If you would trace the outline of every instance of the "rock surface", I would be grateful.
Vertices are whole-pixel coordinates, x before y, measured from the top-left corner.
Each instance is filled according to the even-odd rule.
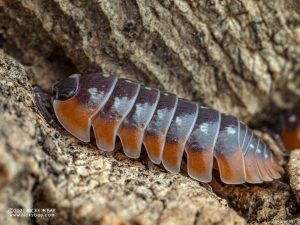
[[[120,76],[134,79],[153,86],[173,92],[177,94],[239,117],[247,121],[253,119],[255,115],[269,115],[280,108],[292,107],[300,96],[299,56],[300,32],[299,2],[295,0],[255,1],[241,0],[219,1],[170,0],[162,1],[155,0],[127,1],[99,1],[93,0],[86,3],[76,0],[1,0],[0,15],[0,37],[4,50],[16,58],[30,69],[31,75],[39,85],[49,88],[53,81],[76,71],[83,72],[102,71]]]
[[[290,179],[290,185],[293,192],[296,198],[299,205],[300,205],[300,150],[293,150],[295,151],[291,152],[288,167],[288,171]]]
[[[149,171],[146,159],[130,160],[120,151],[110,156],[101,156],[94,143],[85,144],[70,136],[60,133],[48,125],[41,116],[34,103],[32,86],[37,84],[45,89],[49,89],[53,83],[70,74],[102,71],[140,81],[148,85],[172,92],[184,97],[258,124],[261,119],[272,121],[277,113],[298,103],[300,95],[300,25],[300,2],[295,0],[256,1],[240,0],[218,1],[171,0],[111,1],[45,0],[0,0],[0,49],[0,106],[0,224],[7,224],[202,224],[258,224],[300,224],[299,213],[299,151],[292,154],[286,175],[278,182],[259,185],[223,186],[222,199],[185,175],[172,175],[157,167]],[[56,208],[55,218],[17,218],[9,216],[8,208]],[[273,142],[272,150],[277,150]]]

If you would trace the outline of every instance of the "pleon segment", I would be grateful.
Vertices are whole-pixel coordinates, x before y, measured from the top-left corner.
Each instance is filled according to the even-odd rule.
[[[279,164],[278,160],[275,158],[273,154],[272,153],[271,160],[271,164],[273,169],[279,173],[282,174],[284,173],[284,171],[283,167]]]
[[[238,120],[239,126],[239,146],[243,151],[243,146],[247,133],[248,128],[247,127],[245,124],[239,121]]]
[[[182,158],[185,144],[193,128],[197,118],[198,110],[198,105],[190,101],[182,99],[178,99],[178,103],[176,111],[169,128],[167,133],[166,138],[165,144],[163,152],[163,158],[162,162],[165,168],[169,171],[173,173],[179,173]]]
[[[267,169],[265,165],[264,152],[264,144],[259,138],[259,144],[255,152],[256,158],[257,163],[260,174],[261,179],[264,181],[272,181],[272,177],[269,174]]]
[[[265,143],[264,146],[264,163],[269,175],[274,179],[279,179],[281,176],[280,172],[278,171],[272,161],[272,154],[271,152],[266,145]]]
[[[54,100],[53,105],[56,116],[59,121],[66,130],[79,139],[85,142],[90,142],[90,131],[91,121],[93,117],[100,109],[104,105],[111,93],[117,80],[117,78],[113,76],[98,74],[90,74],[88,75],[78,75],[78,89],[75,95],[68,99],[63,101],[59,100]]]
[[[248,148],[247,148],[252,138],[253,134],[252,130],[250,128],[246,127],[246,134],[244,139],[243,144],[241,148],[243,152],[244,156],[246,153]]]
[[[251,183],[261,183],[262,181],[261,177],[260,179],[260,174],[256,161],[256,157],[255,152],[257,148],[259,143],[259,139],[253,133],[250,129],[248,129],[249,131],[248,135],[251,137],[250,140],[249,144],[247,145],[244,158],[245,168],[245,172],[246,182]]]
[[[187,159],[188,171],[189,176],[199,181],[204,182],[210,182],[212,178],[213,158],[213,151],[220,124],[220,113],[217,111],[212,109],[201,107],[199,111],[195,125],[193,129],[185,146],[185,151],[187,155]]]
[[[240,184],[245,182],[243,152],[239,146],[238,133],[238,120],[234,117],[222,114],[221,117],[221,121],[219,133],[216,143],[215,148],[215,157],[217,160],[220,173],[221,180],[225,183],[232,184]]]
[[[127,115],[130,111],[138,95],[140,89],[140,85],[131,81],[123,79],[119,79],[112,93],[107,102],[103,107],[97,114],[94,119],[92,124],[98,148],[104,151],[113,151],[115,147],[115,143],[117,131],[122,121]]]
[[[130,112],[123,121],[118,130],[118,135],[122,143],[125,154],[129,157],[133,158],[137,158],[140,156],[145,127],[148,125],[156,107],[159,97],[159,92],[157,89],[153,89],[148,87],[141,86],[139,94]]]
[[[165,142],[166,135],[171,122],[174,115],[177,104],[178,99],[177,99],[176,95],[169,93],[165,92],[161,92],[159,100],[154,113],[149,124],[148,125],[145,130],[143,142],[149,157],[153,163],[160,164],[162,159],[162,154]]]

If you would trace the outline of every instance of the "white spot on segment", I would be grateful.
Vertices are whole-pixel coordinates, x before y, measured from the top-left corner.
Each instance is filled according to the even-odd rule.
[[[181,126],[182,124],[182,118],[180,117],[176,117],[176,118],[175,122],[177,126]]]
[[[89,88],[88,91],[90,95],[89,103],[88,103],[90,106],[90,103],[92,107],[93,106],[99,102],[102,101],[103,97],[104,97],[104,93],[103,91],[99,92],[97,88]]]
[[[252,144],[249,145],[250,148],[254,148],[254,145]]]
[[[133,82],[129,80],[124,80],[128,83],[133,83]]]
[[[78,74],[73,74],[68,77],[70,78],[76,78],[80,75]]]
[[[162,121],[165,117],[166,114],[168,110],[166,109],[160,109],[158,110],[157,111],[157,116],[159,121]]]
[[[103,73],[103,77],[110,77],[110,75],[105,73],[104,75]]]
[[[267,159],[268,158],[268,154],[266,153],[264,153],[264,157]]]
[[[93,96],[97,94],[98,94],[98,89],[96,88],[89,88],[88,91],[89,92],[91,96]]]
[[[190,127],[191,123],[192,120],[193,122],[194,116],[195,115],[188,114],[190,115],[177,116],[175,120],[175,122],[174,120],[169,128],[168,133],[169,133],[171,137],[183,137],[187,134],[186,133]]]
[[[146,122],[144,118],[148,116],[147,112],[149,111],[149,107],[150,107],[149,103],[143,103],[145,104],[137,103],[135,107],[135,112],[133,116],[133,120],[138,123]]]
[[[288,120],[290,124],[291,123],[295,123],[297,120],[297,116],[293,114],[294,115],[289,116]]]
[[[138,117],[140,117],[143,112],[144,106],[148,103],[143,104],[140,103],[136,104],[135,116],[136,115]]]
[[[166,108],[162,108],[164,109],[158,109],[156,113],[153,115],[152,120],[149,124],[147,128],[148,129],[155,132],[167,132],[168,129],[172,120],[171,119],[170,117],[171,111]]]
[[[151,90],[153,89],[149,87],[145,87],[146,90]]]
[[[260,154],[262,151],[260,148],[257,148],[256,152]]]
[[[163,122],[165,122],[165,118],[168,112],[168,110],[164,108],[165,109],[159,109],[157,110],[157,114],[153,115],[152,119],[152,123],[151,121],[147,128],[148,129],[152,131],[156,132],[162,128],[164,128],[165,123]]]
[[[236,133],[236,129],[232,127],[226,127],[226,131],[228,134],[232,134],[232,135]]]
[[[165,97],[166,96],[170,95],[168,93],[164,93]]]
[[[207,123],[202,123],[200,126],[200,128],[201,132],[206,133],[204,134],[208,135],[209,124]]]
[[[122,100],[118,97],[117,96],[114,100],[113,108],[117,109],[117,107],[118,109],[120,105]]]
[[[129,107],[127,106],[128,102],[128,98],[126,97],[116,97],[114,100],[114,102],[112,107],[112,111],[118,113],[116,114],[122,115],[123,111],[124,113],[124,108],[125,108]]]

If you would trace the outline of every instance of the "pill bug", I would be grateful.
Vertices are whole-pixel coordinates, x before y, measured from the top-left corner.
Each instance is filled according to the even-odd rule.
[[[131,158],[139,158],[143,144],[151,161],[156,164],[162,164],[166,170],[175,173],[179,173],[182,160],[184,153],[187,160],[187,172],[193,179],[206,183],[212,181],[212,168],[218,168],[222,182],[229,184],[254,183],[260,183],[280,178],[284,170],[278,163],[266,144],[249,128],[235,117],[221,113],[213,109],[201,106],[191,101],[180,98],[173,94],[144,86],[136,82],[106,74],[95,73],[86,75],[74,74],[54,85],[53,90],[52,103],[55,114],[61,125],[74,136],[85,142],[90,142],[92,129],[97,145],[102,151],[110,152],[114,150],[117,135],[121,141],[124,153]]]
[[[298,149],[300,148],[300,107],[297,107],[292,110],[286,113],[286,114],[283,118],[281,125],[281,139],[286,148],[291,151],[291,150]]]

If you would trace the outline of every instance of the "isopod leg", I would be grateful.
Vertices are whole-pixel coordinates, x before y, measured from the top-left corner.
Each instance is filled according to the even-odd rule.
[[[147,156],[147,167],[149,171],[152,171],[154,166],[154,164],[151,159]]]
[[[215,193],[219,196],[225,199],[227,199],[227,196],[224,189],[220,183],[213,177],[212,178],[212,179],[210,183],[209,184]]]
[[[61,133],[68,134],[62,127],[57,120],[53,112],[52,114],[46,107],[45,104],[46,104],[52,101],[51,100],[52,96],[43,91],[38,87],[34,87],[35,99],[36,104],[39,110],[46,121],[46,122],[52,126]]]

